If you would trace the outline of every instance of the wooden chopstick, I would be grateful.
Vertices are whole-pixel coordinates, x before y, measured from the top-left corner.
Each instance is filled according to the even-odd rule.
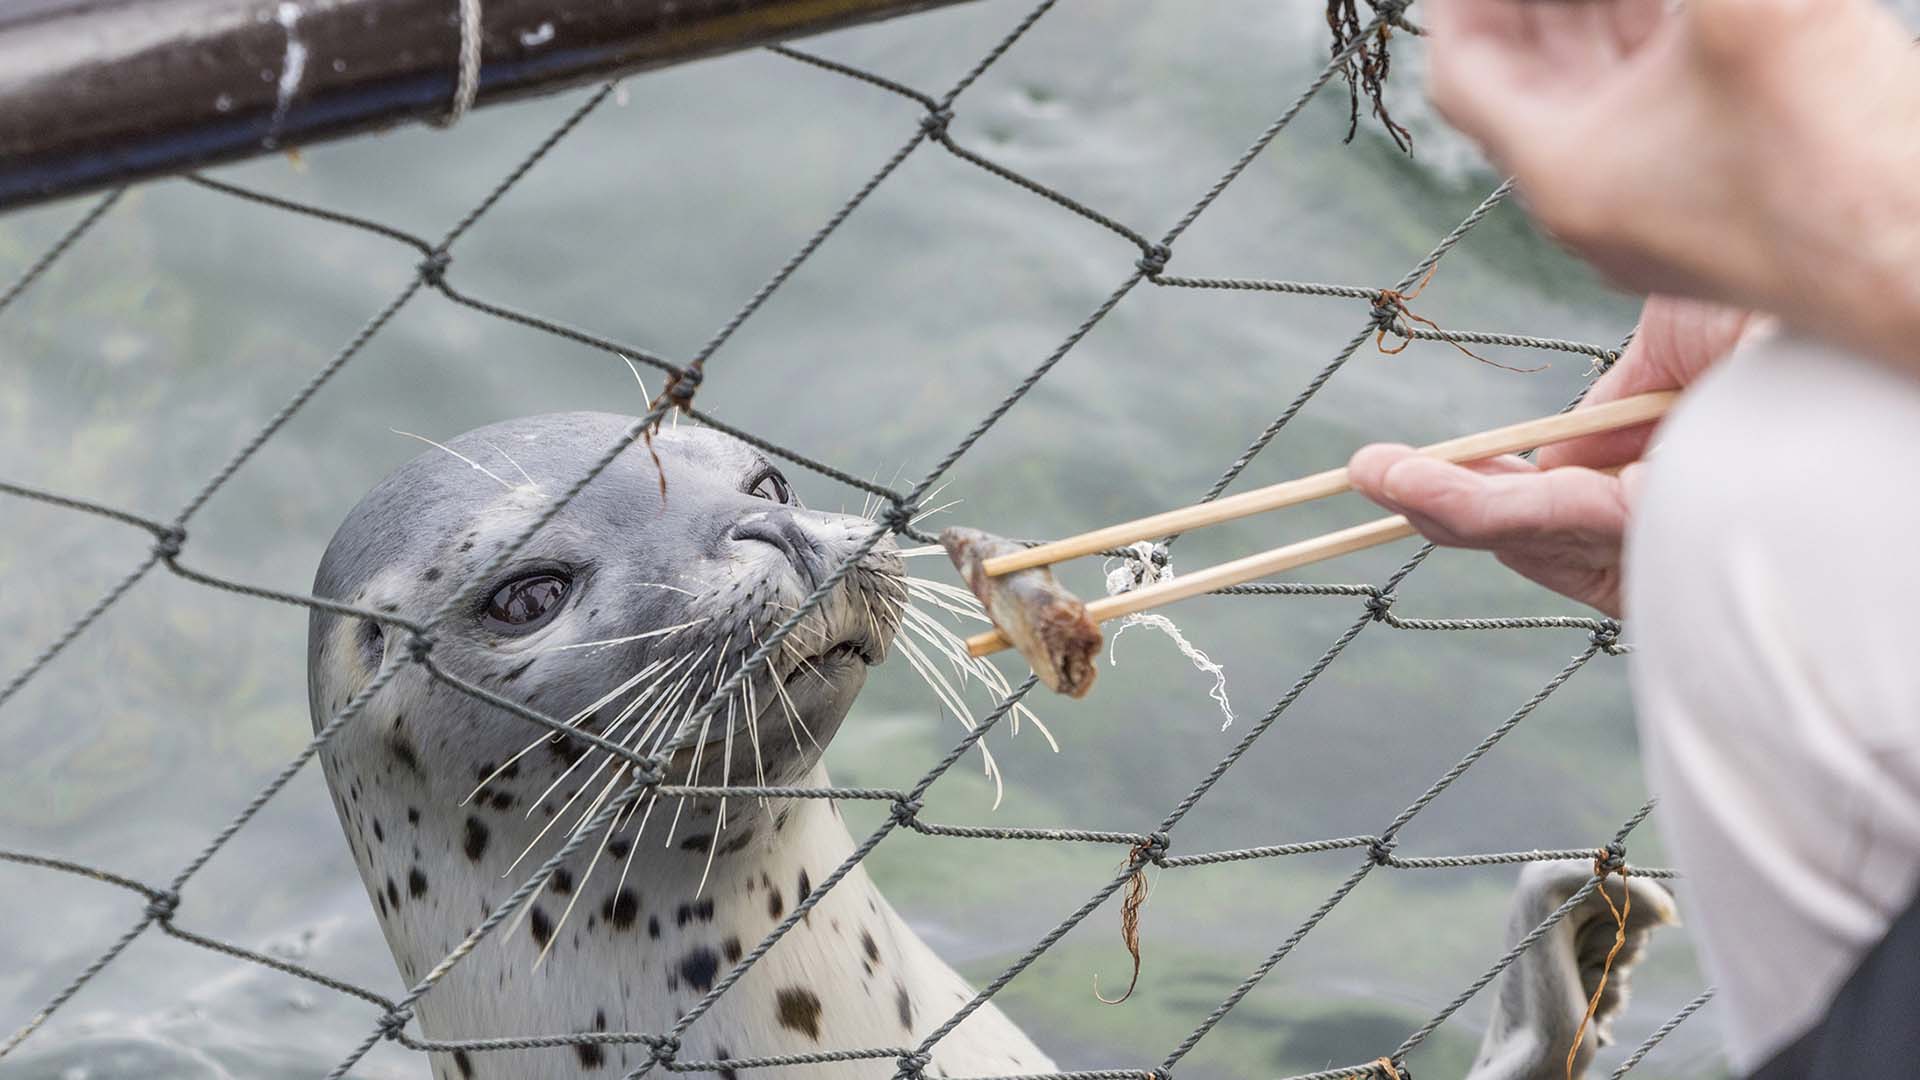
[[[1144,517],[985,560],[985,573],[995,576],[1122,547],[1138,541],[1155,539],[1346,492],[1352,486],[1344,467],[1215,500]],[[1629,427],[1656,420],[1667,411],[1678,392],[1658,391],[1461,437],[1419,448],[1420,454],[1455,463],[1487,459],[1592,434]]]
[[[1152,585],[1087,603],[1087,614],[1099,623],[1232,585],[1254,580],[1304,565],[1412,536],[1416,531],[1403,515],[1392,516],[1216,565]],[[968,653],[977,658],[1009,648],[1011,643],[997,628],[967,638]]]
[[[1153,585],[1087,603],[1087,614],[1100,623],[1416,534],[1405,516],[1395,515],[1212,566]],[[1343,468],[1248,492],[1243,495],[1151,516],[986,561],[985,568],[995,575],[1103,550],[1126,543],[1193,529],[1350,490],[1347,470]],[[1418,453],[1453,462],[1473,461],[1649,422],[1665,414],[1678,393],[1663,390],[1422,447]],[[1010,643],[997,628],[967,638],[968,653],[978,658],[1010,647]],[[1033,558],[1052,549],[1066,554]]]

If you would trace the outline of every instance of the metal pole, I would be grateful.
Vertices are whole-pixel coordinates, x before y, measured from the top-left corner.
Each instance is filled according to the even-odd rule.
[[[0,0],[0,210],[409,122],[445,117],[453,104],[459,75],[462,0]],[[954,0],[483,0],[477,105],[560,90],[571,85],[958,2]]]

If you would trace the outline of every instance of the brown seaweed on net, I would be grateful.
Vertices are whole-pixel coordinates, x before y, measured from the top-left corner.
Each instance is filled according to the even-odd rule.
[[[1389,39],[1396,26],[1418,35],[1419,30],[1393,10],[1380,19],[1372,29],[1362,24],[1356,0],[1327,0],[1326,18],[1332,36],[1330,51],[1335,58],[1345,55],[1340,68],[1349,92],[1349,129],[1342,141],[1350,143],[1357,134],[1360,96],[1364,95],[1371,102],[1371,111],[1401,151],[1411,155],[1413,138],[1409,130],[1393,119],[1383,99],[1383,88],[1390,71]],[[1367,0],[1368,6],[1378,13],[1381,6],[1378,0]]]

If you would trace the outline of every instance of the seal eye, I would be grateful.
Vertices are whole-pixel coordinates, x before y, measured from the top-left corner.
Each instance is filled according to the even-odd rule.
[[[748,494],[754,497],[784,504],[791,502],[791,492],[783,476],[776,470],[770,467],[761,474],[748,490]]]
[[[497,628],[527,629],[542,621],[556,609],[569,591],[570,580],[550,571],[543,571],[518,578],[503,585],[491,596],[484,613],[486,620]]]

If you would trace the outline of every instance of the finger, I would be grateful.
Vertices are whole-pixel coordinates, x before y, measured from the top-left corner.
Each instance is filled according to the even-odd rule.
[[[1685,388],[1726,355],[1754,323],[1750,312],[1712,302],[1654,295],[1647,300],[1631,343],[1613,367],[1595,383],[1580,405],[1586,407],[1646,392]],[[1573,465],[1604,467],[1634,460],[1643,454],[1655,425],[1642,426],[1585,437],[1543,449],[1538,460],[1547,469]]]
[[[1660,29],[1671,22],[1666,0],[1617,0],[1609,5],[1610,28],[1615,44],[1624,56],[1638,51]]]
[[[1372,444],[1355,453],[1349,464],[1349,479],[1355,489],[1372,500],[1397,512],[1406,512],[1407,508],[1390,499],[1386,493],[1384,479],[1386,471],[1403,459],[1418,453],[1414,448],[1401,444]],[[1538,473],[1538,466],[1515,455],[1502,455],[1497,457],[1464,464],[1464,468],[1489,476]]]
[[[1349,479],[1354,489],[1389,510],[1404,512],[1404,508],[1386,496],[1384,479],[1389,468],[1414,453],[1413,448],[1402,444],[1381,443],[1364,446],[1351,457],[1348,466]]]
[[[1379,475],[1382,494],[1437,543],[1499,551],[1545,546],[1560,550],[1581,544],[1616,545],[1626,526],[1627,508],[1619,479],[1582,468],[1487,475],[1455,465],[1410,454],[1391,464]]]

